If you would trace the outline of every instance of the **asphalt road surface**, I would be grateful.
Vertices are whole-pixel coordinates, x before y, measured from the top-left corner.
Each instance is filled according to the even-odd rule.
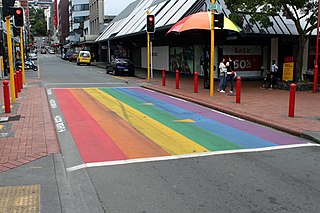
[[[62,122],[56,125],[67,175],[74,191],[74,203],[63,203],[83,212],[261,212],[319,212],[320,204],[320,147],[300,138],[295,137],[213,111],[209,109],[163,95],[144,90],[127,81],[125,77],[115,77],[105,74],[105,70],[91,66],[80,66],[63,60],[53,55],[40,55],[42,85],[47,87],[49,101],[54,119]]]

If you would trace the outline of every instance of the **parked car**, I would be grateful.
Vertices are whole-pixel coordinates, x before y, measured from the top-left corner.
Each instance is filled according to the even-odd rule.
[[[71,52],[71,54],[69,58],[69,60],[70,62],[75,61],[77,60],[78,52]]]
[[[33,52],[32,53],[28,53],[30,54],[28,55],[31,60],[37,60],[37,54]]]
[[[72,52],[71,51],[67,51],[69,52],[64,53],[61,58],[64,60],[69,60],[70,57]]]
[[[106,72],[107,74],[112,73],[113,75],[117,75],[122,74],[134,76],[135,75],[135,71],[133,61],[132,63],[129,59],[121,58],[117,58],[113,60],[112,59],[111,63],[107,64],[106,68]]]
[[[89,51],[80,51],[77,57],[77,65],[84,64],[82,63],[89,65],[91,64],[91,55]]]
[[[54,50],[50,49],[47,51],[51,54],[55,54]]]

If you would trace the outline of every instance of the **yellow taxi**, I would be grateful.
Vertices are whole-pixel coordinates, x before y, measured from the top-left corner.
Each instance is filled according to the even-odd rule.
[[[78,53],[77,60],[77,65],[84,64],[90,65],[91,63],[91,55],[89,51],[81,51]]]

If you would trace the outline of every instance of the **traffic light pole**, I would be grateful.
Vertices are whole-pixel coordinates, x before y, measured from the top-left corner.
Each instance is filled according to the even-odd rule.
[[[27,83],[26,82],[25,72],[24,61],[24,49],[23,34],[23,28],[20,28],[20,50],[21,56],[22,72],[22,76],[23,84]]]
[[[214,94],[214,9],[212,9],[211,12],[211,43],[210,60],[210,96],[213,96]],[[216,3],[215,2],[215,0],[212,0],[212,4]]]
[[[148,65],[148,82],[150,82],[150,34],[151,33],[147,32],[147,55],[148,61],[147,59],[148,63],[147,61]]]
[[[14,72],[13,62],[12,47],[11,33],[10,20],[10,16],[6,16],[6,23],[7,37],[8,55],[9,64],[10,70],[10,81],[11,99],[13,104],[16,103],[15,89]]]

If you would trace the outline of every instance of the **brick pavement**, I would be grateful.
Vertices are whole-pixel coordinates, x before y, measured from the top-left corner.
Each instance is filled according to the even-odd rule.
[[[40,80],[28,80],[26,85],[19,94],[19,97],[14,105],[10,114],[5,114],[3,107],[1,111],[1,116],[3,117],[7,116],[12,117],[20,114],[20,119],[18,120],[0,123],[5,126],[1,133],[9,134],[5,138],[4,135],[0,138],[0,172],[6,171],[17,166],[24,164],[45,156],[51,153],[56,153],[60,152],[58,141],[56,134],[54,124],[51,115],[49,105],[47,99],[45,88],[40,87]],[[1,82],[0,94],[2,107],[3,105],[3,93],[2,80]]]

